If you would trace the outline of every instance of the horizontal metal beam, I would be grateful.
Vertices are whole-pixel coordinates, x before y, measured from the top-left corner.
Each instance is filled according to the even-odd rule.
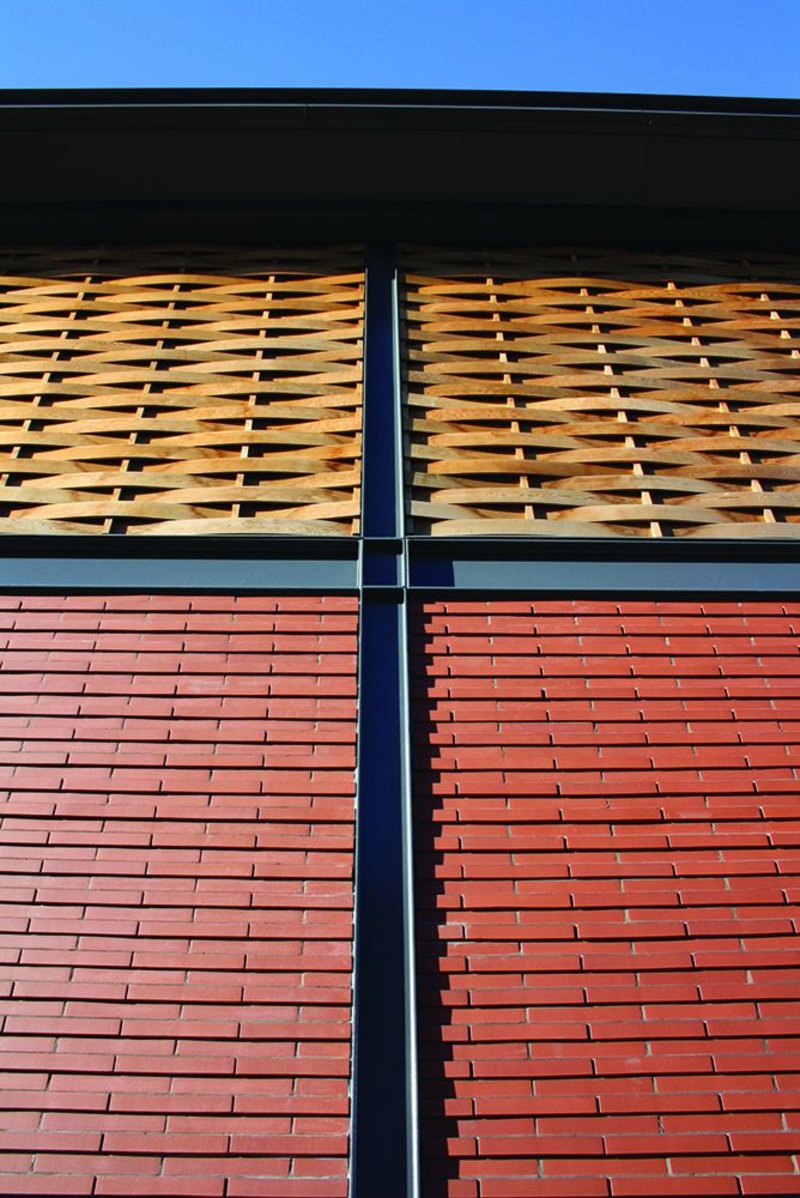
[[[399,596],[406,585],[410,591],[455,591],[576,593],[602,595],[736,593],[749,596],[800,593],[800,546],[793,541],[749,542],[642,541],[474,537],[470,538],[403,537],[347,538],[281,537],[226,538],[26,537],[0,537],[0,589],[89,590],[168,592],[187,589],[205,592],[226,590],[331,593],[372,591]],[[408,544],[407,578],[404,574],[403,544]]]
[[[595,595],[624,597],[629,595],[738,594],[749,597],[800,594],[800,545],[792,541],[722,543],[679,541],[645,541],[625,542],[615,539],[601,541],[479,537],[474,539],[418,538],[409,539],[408,582],[410,591],[511,593],[532,591],[556,595]]]
[[[155,593],[189,590],[194,592],[233,591],[305,592],[334,593],[358,589],[358,543],[355,539],[299,537],[245,538],[202,538],[153,537],[144,539],[119,537],[19,537],[0,537],[0,586],[3,590],[144,591]]]

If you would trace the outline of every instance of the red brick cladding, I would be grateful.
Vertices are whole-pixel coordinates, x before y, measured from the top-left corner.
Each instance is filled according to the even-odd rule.
[[[2,1028],[3,1193],[23,1194],[337,1196],[345,1194],[348,1110],[356,607],[350,599],[185,597],[3,597],[0,609],[4,882],[2,913]]]
[[[800,605],[773,603],[536,602],[431,602],[415,615],[416,815],[426,1198],[445,1194],[489,1198],[800,1193],[795,1153],[800,1150],[800,1023],[797,931],[800,857],[798,645]]]

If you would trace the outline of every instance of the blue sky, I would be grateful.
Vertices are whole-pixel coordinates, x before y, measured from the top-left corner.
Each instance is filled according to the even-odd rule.
[[[800,96],[800,0],[559,0],[134,0],[0,0],[0,87],[37,87],[252,86],[275,87],[447,87],[793,97]]]

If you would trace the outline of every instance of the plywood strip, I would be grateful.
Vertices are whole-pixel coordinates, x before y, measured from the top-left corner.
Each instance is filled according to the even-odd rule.
[[[92,249],[0,248],[0,532],[164,534],[273,533],[357,533],[360,505],[364,258],[358,247],[280,250],[217,246],[157,246]]]
[[[415,531],[437,535],[516,534],[575,536],[800,537],[800,257],[787,255],[659,255],[582,249],[463,251],[410,247],[404,253],[403,297],[409,510]]]

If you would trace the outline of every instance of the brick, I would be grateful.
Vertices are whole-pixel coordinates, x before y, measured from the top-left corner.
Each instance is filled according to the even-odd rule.
[[[701,1177],[692,1177],[688,1178],[670,1177],[648,1180],[647,1193],[651,1198],[670,1198],[680,1196],[687,1198],[696,1198],[699,1192],[704,1196],[719,1195],[738,1195],[740,1191],[736,1177],[715,1177],[705,1174]],[[616,1198],[641,1198],[642,1188],[640,1179],[624,1177],[612,1177],[611,1182],[611,1194]]]
[[[752,1194],[764,1195],[770,1198],[782,1198],[786,1195],[800,1193],[800,1177],[782,1176],[778,1187],[773,1176],[769,1175],[764,1177],[752,1176],[744,1176],[738,1178],[741,1193],[745,1195]]]
[[[519,1180],[481,1177],[481,1194],[488,1198],[565,1198],[564,1182],[530,1177]],[[570,1180],[569,1189],[570,1198],[606,1198],[609,1192],[604,1178],[592,1179]]]
[[[225,1193],[225,1176],[186,1179],[143,1176],[135,1179],[136,1194],[146,1198],[161,1196],[168,1198],[218,1198]],[[130,1198],[132,1191],[132,1178],[102,1177],[97,1179],[96,1188],[85,1192],[111,1197]]]
[[[597,1176],[598,1172],[612,1176],[628,1176],[640,1179],[639,1184],[643,1184],[641,1179],[646,1178],[648,1193],[651,1178],[660,1178],[666,1175],[666,1163],[659,1159],[631,1158],[616,1158],[604,1157],[601,1162],[596,1159],[579,1160],[561,1159],[544,1160],[540,1166],[545,1177]]]
[[[60,1195],[87,1195],[92,1194],[95,1181],[93,1176],[77,1176],[63,1177],[59,1179],[57,1191],[54,1190],[53,1183],[48,1177],[28,1175],[27,1176],[15,1175],[8,1183],[0,1172],[0,1192],[18,1195],[40,1194],[51,1198],[55,1192]]]
[[[346,1180],[324,1179],[299,1179],[291,1178],[281,1182],[270,1179],[268,1191],[269,1198],[346,1198],[348,1189]],[[227,1184],[226,1194],[231,1198],[265,1198],[265,1182],[260,1178],[230,1178]]]

